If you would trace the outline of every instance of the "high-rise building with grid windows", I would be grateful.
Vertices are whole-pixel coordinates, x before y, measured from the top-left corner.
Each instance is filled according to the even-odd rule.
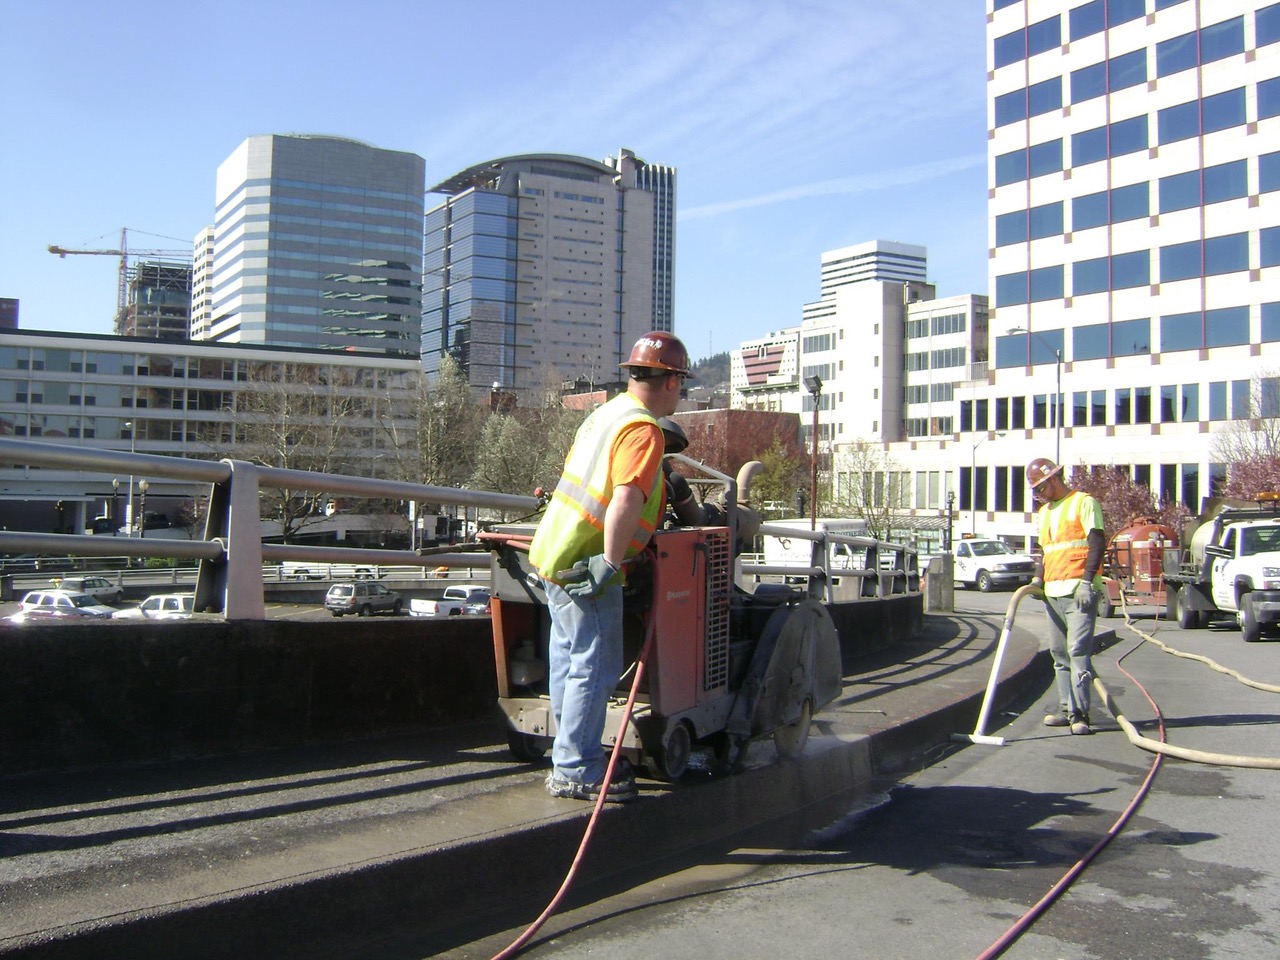
[[[651,329],[673,330],[675,169],[641,161],[628,149],[604,161],[554,154],[531,154],[496,159],[463,170],[431,189],[445,200],[426,212],[422,360],[427,373],[435,372],[446,354],[459,361],[473,387],[539,391],[561,381],[608,383],[620,380],[618,367],[637,338]]]
[[[1275,378],[1280,339],[1280,4],[1252,0],[991,0],[988,19],[991,332],[991,379],[981,396],[960,404],[958,429],[964,442],[1004,432],[1033,439],[1037,453],[1076,463],[1116,464],[1163,498],[1196,510],[1225,471],[1213,453],[1212,434],[1232,420],[1279,413]],[[960,467],[960,507],[993,515],[1003,509],[1028,509],[1020,454],[1000,475],[984,466]],[[992,463],[1013,451],[1003,442],[983,451]]]
[[[420,340],[422,239],[425,163],[418,155],[376,148],[354,140],[323,136],[268,135],[249,137],[217,168],[216,211],[210,248],[206,230],[197,237],[197,275],[191,333],[196,339],[416,357]]]

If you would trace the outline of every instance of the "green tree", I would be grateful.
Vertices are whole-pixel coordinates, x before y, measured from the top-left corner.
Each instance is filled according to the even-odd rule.
[[[820,489],[820,505],[826,503],[826,512],[833,516],[859,518],[866,521],[869,533],[878,539],[889,539],[894,529],[894,519],[909,506],[909,473],[889,456],[883,445],[862,439],[840,447],[835,455],[832,473],[835,481],[827,487],[828,492],[825,497]]]

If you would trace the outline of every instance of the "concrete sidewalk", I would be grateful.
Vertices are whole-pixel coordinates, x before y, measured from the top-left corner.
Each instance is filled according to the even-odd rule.
[[[496,721],[409,737],[324,745],[301,750],[185,763],[0,779],[0,955],[49,958],[356,957],[371,940],[402,929],[452,928],[500,909],[526,905],[534,917],[554,893],[575,853],[590,807],[548,797],[542,786],[545,770],[517,763],[508,755],[503,725]],[[806,808],[841,803],[875,776],[921,768],[955,746],[948,738],[973,731],[1002,625],[1002,614],[963,612],[948,616],[926,615],[923,635],[857,662],[841,697],[818,717],[804,757],[780,764],[770,742],[753,744],[743,773],[718,780],[690,778],[676,786],[641,779],[641,801],[605,810],[592,851],[627,850],[627,856],[587,855],[578,883],[604,879],[624,861],[628,869]],[[998,706],[1044,690],[1050,681],[1049,662],[1033,632],[1012,629],[997,692]]]

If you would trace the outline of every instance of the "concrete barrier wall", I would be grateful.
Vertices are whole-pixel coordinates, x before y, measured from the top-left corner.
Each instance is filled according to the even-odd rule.
[[[441,727],[493,715],[497,696],[489,618],[470,617],[427,620],[402,617],[305,621],[145,623],[37,624],[0,626],[0,775],[65,768],[207,756]],[[922,598],[916,594],[830,607],[840,636],[846,674],[859,656],[917,634],[922,627]]]
[[[0,628],[0,774],[90,765],[151,761],[219,754],[441,726],[482,717],[495,708],[496,692],[490,623],[487,618],[344,620],[339,621],[191,622],[180,624],[32,624]]]

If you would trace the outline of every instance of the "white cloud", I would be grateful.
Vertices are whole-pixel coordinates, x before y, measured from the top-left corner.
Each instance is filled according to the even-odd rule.
[[[943,159],[916,165],[799,185],[758,195],[683,209],[676,214],[680,222],[709,218],[750,208],[761,207],[820,196],[858,194],[929,181],[957,172],[986,165],[985,153]]]

